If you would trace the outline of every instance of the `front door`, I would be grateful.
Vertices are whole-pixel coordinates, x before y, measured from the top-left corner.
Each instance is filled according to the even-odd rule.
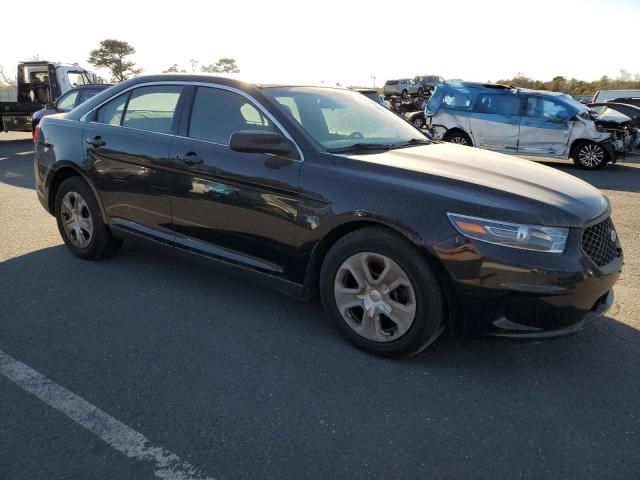
[[[165,233],[172,238],[171,219],[171,176],[168,163],[174,128],[174,114],[183,87],[174,85],[157,85],[137,88],[118,96],[95,111],[93,120],[85,127],[82,140],[85,146],[86,157],[94,183],[99,189],[106,212],[112,224],[142,232],[148,228]]]
[[[524,155],[547,156],[566,156],[573,122],[570,118],[572,114],[567,106],[549,97],[531,95],[526,98],[526,108],[520,124],[520,133],[518,153]]]
[[[301,162],[299,158],[286,158],[267,154],[234,152],[229,147],[229,139],[234,131],[245,130],[278,131],[278,127],[251,99],[223,87],[198,86],[193,92],[194,97],[187,127],[172,143],[171,156],[174,167],[172,210],[176,242],[187,248],[193,249],[214,257],[278,275],[285,275],[292,261],[290,247],[293,242],[298,209],[298,178]]]
[[[495,91],[497,92],[483,93],[479,94],[470,117],[470,127],[477,147],[508,153],[517,153],[520,124],[520,118],[521,102],[519,97],[510,91]]]

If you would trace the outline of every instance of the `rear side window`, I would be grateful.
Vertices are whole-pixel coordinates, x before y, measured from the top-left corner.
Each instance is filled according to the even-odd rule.
[[[64,112],[71,110],[74,107],[75,101],[78,96],[78,91],[73,91],[59,99],[57,103],[57,110]]]
[[[469,95],[463,92],[452,91],[443,95],[442,105],[447,108],[457,110],[470,110],[471,103],[471,99]]]
[[[253,130],[276,131],[274,126],[264,114],[243,96],[233,92],[221,89],[205,87],[198,87],[195,96],[190,120],[188,136],[192,138],[204,140],[227,145],[233,133],[240,130]]]
[[[80,104],[91,98],[101,91],[100,90],[90,89],[84,89],[80,91],[80,96],[78,104]]]
[[[484,113],[508,116],[512,116],[519,115],[520,109],[520,98],[516,95],[509,93],[503,94],[482,94],[478,96],[475,111],[479,113]]]
[[[132,128],[162,133],[170,133],[172,129],[173,119],[176,107],[183,87],[174,85],[160,85],[158,86],[141,87],[134,90],[131,94],[123,117],[122,126]]]
[[[121,126],[122,117],[127,100],[129,96],[129,92],[125,94],[121,95],[110,101],[98,109],[97,113],[96,122],[109,125],[117,126]]]

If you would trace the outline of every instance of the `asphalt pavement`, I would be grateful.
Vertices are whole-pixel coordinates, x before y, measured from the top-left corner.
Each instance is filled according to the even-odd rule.
[[[452,479],[593,479],[640,480],[640,160],[631,160],[593,172],[579,171],[567,162],[548,162],[551,166],[582,178],[603,189],[613,204],[615,221],[626,255],[626,267],[616,289],[617,300],[609,314],[578,335],[538,343],[511,343],[492,340],[442,337],[425,353],[406,361],[384,360],[356,350],[337,334],[317,303],[302,303],[255,283],[127,244],[114,258],[92,263],[75,258],[62,244],[53,218],[41,208],[33,188],[32,144],[25,141],[8,142],[8,135],[0,132],[0,480],[204,478],[227,479]]]

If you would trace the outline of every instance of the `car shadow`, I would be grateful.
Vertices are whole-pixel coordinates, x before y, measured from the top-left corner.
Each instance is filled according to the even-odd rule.
[[[584,170],[577,167],[571,161],[555,160],[546,160],[542,161],[538,160],[539,163],[549,166],[577,177],[589,183],[599,189],[626,192],[640,192],[640,166],[635,158],[626,162],[619,162],[615,164],[608,164],[598,170]]]
[[[288,453],[288,445],[322,445],[305,453],[314,461],[340,457],[348,470],[368,464],[373,472],[385,471],[388,457],[405,459],[394,467],[399,477],[410,478],[415,472],[415,461],[429,459],[431,468],[452,473],[445,478],[469,478],[464,472],[478,472],[474,478],[500,478],[516,457],[519,471],[539,471],[540,462],[546,462],[548,478],[560,478],[559,472],[571,471],[575,478],[595,478],[588,473],[606,471],[621,479],[640,466],[628,432],[638,431],[640,418],[639,391],[640,331],[606,316],[581,333],[552,341],[523,343],[442,336],[433,346],[414,358],[396,361],[369,355],[354,348],[339,336],[317,303],[302,303],[258,284],[126,243],[121,252],[111,259],[95,262],[76,259],[62,244],[0,262],[0,349],[38,368],[58,382],[96,401],[104,410],[116,409],[125,423],[148,418],[169,418],[157,435],[169,428],[176,441],[194,442],[189,432],[200,430],[199,442],[213,442],[221,433],[250,451],[270,443]],[[243,436],[237,426],[241,418],[253,425],[251,437]],[[227,413],[206,419],[200,413],[211,405]],[[206,449],[194,450],[195,460],[207,466]],[[144,412],[128,411],[145,404]],[[275,417],[278,429],[267,428]],[[468,452],[454,458],[451,452]],[[386,455],[377,455],[382,444]]]
[[[0,142],[0,182],[13,186],[24,188],[34,188],[33,145],[30,141],[12,141],[10,142]]]

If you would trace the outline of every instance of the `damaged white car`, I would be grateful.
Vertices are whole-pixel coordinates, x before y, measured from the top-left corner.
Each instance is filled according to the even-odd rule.
[[[640,144],[640,129],[635,128],[630,119],[623,116],[613,117],[601,117],[568,95],[554,92],[537,91],[500,85],[466,82],[442,83],[437,87],[425,108],[426,123],[434,138],[516,155],[561,158],[572,158],[578,166],[588,169],[595,169],[615,160]]]

